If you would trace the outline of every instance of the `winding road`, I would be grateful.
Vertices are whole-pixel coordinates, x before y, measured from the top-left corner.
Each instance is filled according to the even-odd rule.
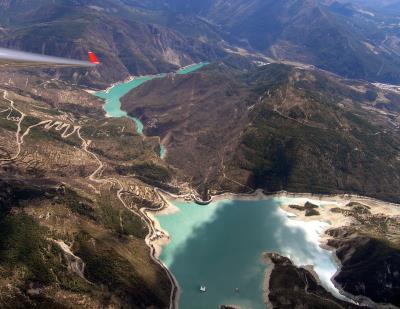
[[[57,120],[44,120],[30,126],[21,134],[23,120],[27,115],[15,107],[15,102],[8,97],[8,91],[2,90],[4,99],[10,103],[10,107],[0,112],[0,114],[10,110],[7,120],[17,122],[17,130],[15,136],[17,147],[16,153],[10,158],[0,158],[0,166],[7,163],[17,160],[20,155],[24,139],[30,133],[33,128],[42,126],[47,130],[53,129],[57,131],[61,131],[61,137],[65,139],[70,137],[76,133],[77,137],[82,141],[81,149],[98,162],[98,168],[88,176],[88,180],[100,184],[109,184],[118,186],[119,188],[116,194],[118,199],[126,209],[142,219],[148,229],[148,233],[145,238],[145,243],[150,249],[150,258],[165,271],[171,283],[172,289],[171,288],[169,309],[174,309],[176,306],[175,302],[179,291],[176,279],[163,263],[156,255],[156,251],[151,239],[159,233],[152,220],[146,212],[152,211],[153,212],[158,211],[165,207],[164,203],[157,209],[148,208],[144,207],[139,209],[139,212],[129,207],[122,197],[125,192],[124,187],[120,180],[113,178],[101,178],[102,172],[104,168],[104,164],[96,154],[88,149],[93,142],[82,137],[81,131],[82,127],[79,125],[73,125]],[[10,116],[13,111],[19,112],[20,117],[12,117]],[[96,193],[100,193],[100,191],[90,185],[95,189]],[[155,191],[161,198],[165,202],[157,190]]]
[[[21,146],[23,142],[23,137],[20,138],[21,126],[21,125],[23,121],[26,116],[22,111],[18,110],[15,106],[15,102],[7,97],[8,93],[6,90],[3,90],[3,98],[10,103],[10,107],[2,112],[4,112],[8,110],[10,111],[6,119],[12,121],[17,122],[16,140],[17,146],[17,151],[15,155],[10,158],[2,159],[0,159],[0,166],[4,162],[12,161],[16,159],[19,155],[21,151]],[[19,118],[11,117],[11,115],[14,110],[19,113],[20,113],[20,117]]]

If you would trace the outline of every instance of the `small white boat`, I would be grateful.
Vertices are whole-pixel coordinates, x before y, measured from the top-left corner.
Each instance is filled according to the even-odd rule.
[[[206,292],[206,286],[202,286],[204,285],[200,286],[200,291],[202,292]]]

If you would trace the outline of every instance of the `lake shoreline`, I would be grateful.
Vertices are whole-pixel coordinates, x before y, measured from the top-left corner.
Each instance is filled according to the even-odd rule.
[[[278,207],[289,219],[303,222],[316,221],[326,224],[322,231],[318,234],[318,245],[323,249],[330,251],[337,267],[337,273],[330,279],[342,296],[349,297],[343,291],[339,285],[333,280],[336,274],[340,272],[341,264],[336,255],[335,249],[327,245],[327,241],[331,237],[325,233],[329,229],[349,226],[353,220],[342,215],[330,212],[330,209],[337,207],[343,207],[352,202],[357,202],[370,206],[374,213],[398,213],[400,216],[400,205],[388,202],[381,201],[373,198],[347,194],[334,194],[328,195],[308,193],[294,193],[282,191],[271,194],[265,194],[260,188],[252,193],[248,194],[225,193],[211,197],[211,203],[201,207],[213,207],[214,202],[230,200],[246,200],[250,201],[269,200],[276,198],[297,198],[305,201],[316,202],[322,202],[326,205],[319,207],[320,215],[316,216],[308,217],[302,212],[289,207],[288,203],[284,203]],[[178,207],[173,204],[173,201],[178,201],[193,202],[193,196],[190,194],[179,195],[170,193],[163,190],[157,189],[157,191],[164,201],[165,205],[160,211],[152,212],[151,219],[157,227],[167,235],[167,239],[157,239],[153,245],[156,249],[156,256],[159,260],[163,249],[170,241],[170,237],[167,231],[163,230],[160,225],[156,216],[172,214],[180,211]],[[263,296],[265,301],[267,300],[269,281],[271,271],[267,269],[265,273],[263,286],[264,288]],[[179,287],[176,294],[178,299],[181,292]],[[177,306],[178,301],[174,302]]]
[[[212,207],[212,203],[225,200],[246,200],[251,201],[264,200],[268,200],[276,198],[298,198],[313,201],[332,203],[335,207],[342,207],[351,202],[357,202],[366,204],[377,212],[394,213],[389,209],[393,207],[398,207],[398,211],[400,216],[400,205],[395,203],[387,202],[372,198],[349,194],[332,194],[296,193],[281,191],[269,194],[265,194],[262,189],[258,189],[251,193],[233,193],[229,192],[212,196],[209,204],[202,207]],[[310,221],[318,221],[325,222],[329,220],[328,227],[320,234],[320,245],[332,250],[332,248],[326,245],[329,236],[324,233],[327,229],[347,226],[351,223],[352,219],[345,220],[338,214],[328,214],[326,210],[318,216],[307,217],[301,212],[289,207],[289,205],[282,204],[278,207],[290,216],[292,219],[305,222]],[[170,200],[184,201],[186,202],[195,201],[190,193],[181,195],[168,192],[161,189],[157,189],[158,194],[161,196],[165,203],[164,208],[159,211],[154,212],[153,220],[157,221],[156,225],[161,226],[156,218],[157,215],[166,215],[175,213],[180,210]],[[159,246],[161,251],[157,252],[159,257],[161,255],[162,247],[169,244],[164,242]],[[164,231],[168,236],[168,232]]]
[[[270,281],[272,273],[275,267],[275,265],[268,256],[267,253],[263,253],[263,260],[266,266],[266,269],[264,274],[263,287],[263,300],[267,307],[273,307],[272,304],[269,299],[270,289]]]

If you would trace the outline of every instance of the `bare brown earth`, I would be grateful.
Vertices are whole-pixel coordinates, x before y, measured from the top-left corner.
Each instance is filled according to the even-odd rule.
[[[146,126],[146,135],[159,135],[162,141],[167,147],[167,160],[181,170],[183,178],[196,186],[204,182],[212,181],[221,175],[224,154],[234,149],[235,145],[230,143],[237,139],[248,122],[246,108],[241,102],[241,98],[249,95],[249,90],[232,80],[221,80],[217,89],[216,80],[200,74],[191,74],[187,77],[173,76],[161,80],[156,84],[145,85],[133,93],[131,97],[124,98],[123,105],[131,115],[140,115]],[[221,101],[221,95],[226,89],[230,89],[234,94],[229,101]]]

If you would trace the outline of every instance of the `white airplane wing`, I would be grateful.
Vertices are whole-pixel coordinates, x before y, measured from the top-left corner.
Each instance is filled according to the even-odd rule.
[[[0,48],[0,67],[63,67],[93,67],[99,64],[97,58],[93,52],[89,52],[89,61],[84,61],[57,57],[37,54],[2,48]]]

